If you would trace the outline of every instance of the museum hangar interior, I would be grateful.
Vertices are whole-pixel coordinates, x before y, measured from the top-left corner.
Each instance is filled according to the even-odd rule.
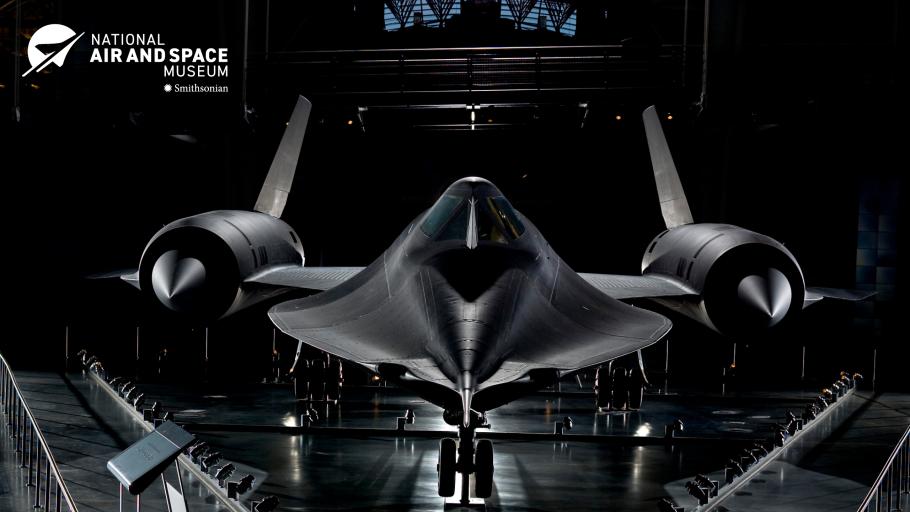
[[[900,328],[906,300],[906,231],[907,8],[899,2],[457,0],[233,1],[166,6],[158,2],[12,0],[0,6],[0,135],[7,193],[6,332],[0,339],[3,446],[0,451],[0,509],[321,510],[896,510],[910,507],[908,346]],[[172,450],[145,466],[134,456],[160,440]],[[113,57],[113,48],[149,52],[135,61]]]

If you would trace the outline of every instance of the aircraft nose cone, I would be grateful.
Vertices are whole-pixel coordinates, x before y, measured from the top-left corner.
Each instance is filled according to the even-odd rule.
[[[737,286],[737,294],[740,302],[748,308],[751,312],[756,313],[767,322],[767,327],[771,327],[783,319],[789,309],[792,298],[792,291],[788,280],[780,271],[774,268],[769,268],[764,274],[754,274],[744,277]]]
[[[206,272],[204,264],[198,259],[191,257],[180,257],[177,251],[173,250],[161,255],[154,265],[152,272],[152,285],[156,296],[165,306],[175,311],[180,311],[190,308],[205,284]]]

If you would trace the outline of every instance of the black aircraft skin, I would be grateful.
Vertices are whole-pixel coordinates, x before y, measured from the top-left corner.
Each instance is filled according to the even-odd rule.
[[[452,184],[433,207],[413,221],[377,260],[350,280],[323,293],[277,305],[268,314],[282,331],[312,346],[369,367],[388,379],[409,385],[467,425],[471,410],[487,411],[547,384],[570,372],[632,353],[659,340],[671,327],[670,321],[661,315],[620,302],[598,291],[563,262],[528,218],[515,211],[492,182],[470,176]]]
[[[770,237],[728,224],[695,224],[654,107],[644,110],[643,117],[661,208],[667,228],[645,249],[640,276],[576,273],[559,257],[531,221],[516,210],[491,182],[473,176],[454,182],[431,208],[419,215],[369,267],[306,267],[300,237],[280,218],[292,183],[311,106],[300,96],[253,211],[212,211],[172,222],[160,230],[146,246],[137,272],[121,276],[153,301],[182,315],[211,322],[295,288],[322,292],[275,305],[268,313],[275,326],[299,341],[298,358],[303,343],[366,367],[443,408],[445,421],[458,427],[460,440],[456,464],[454,440],[443,440],[440,446],[439,494],[452,497],[456,471],[463,474],[462,500],[468,500],[468,475],[475,474],[475,495],[488,498],[492,484],[492,444],[473,441],[474,429],[485,425],[484,413],[573,373],[638,351],[665,337],[672,323],[663,315],[622,302],[649,298],[725,335],[741,336],[768,331],[825,297],[860,301],[870,294],[825,288],[806,288],[800,266],[786,247]]]

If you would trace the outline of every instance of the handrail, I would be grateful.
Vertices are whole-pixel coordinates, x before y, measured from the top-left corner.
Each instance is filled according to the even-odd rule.
[[[451,47],[419,47],[351,48],[270,51],[269,55],[287,56],[323,54],[342,54],[346,53],[355,54],[386,53],[424,53],[487,52],[491,51],[504,52],[537,51],[566,51],[589,50],[597,51],[612,50],[628,50],[629,46],[618,44],[581,45],[540,45],[506,46],[473,46]],[[681,48],[681,44],[663,44],[655,47],[664,50],[675,50]],[[266,52],[256,52],[255,55],[261,55]]]
[[[61,508],[61,499],[65,502],[70,512],[78,512],[74,499],[68,490],[46,440],[32,412],[23,397],[22,393],[7,361],[0,354],[0,398],[4,414],[7,418],[7,427],[11,438],[16,439],[16,453],[21,455],[20,468],[28,468],[27,487],[36,486],[34,509],[42,508],[40,499],[42,495],[41,478],[42,474],[40,447],[44,454],[45,461],[44,468],[45,476],[43,494],[43,508],[49,512],[52,474],[55,485],[55,510],[59,512]],[[32,482],[33,470],[36,474],[34,484]]]
[[[894,506],[900,506],[904,494],[910,494],[910,424],[906,429],[885,464],[881,472],[873,484],[857,512],[880,511],[884,505],[887,512],[894,510]],[[897,474],[896,483],[894,477],[895,469]]]

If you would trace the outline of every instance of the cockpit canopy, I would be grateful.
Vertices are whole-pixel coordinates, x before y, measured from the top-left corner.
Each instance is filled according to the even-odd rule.
[[[493,184],[480,178],[463,178],[449,187],[427,214],[420,228],[425,235],[436,241],[459,239],[465,240],[468,248],[474,248],[480,240],[506,244],[522,236],[526,229],[509,202]]]

